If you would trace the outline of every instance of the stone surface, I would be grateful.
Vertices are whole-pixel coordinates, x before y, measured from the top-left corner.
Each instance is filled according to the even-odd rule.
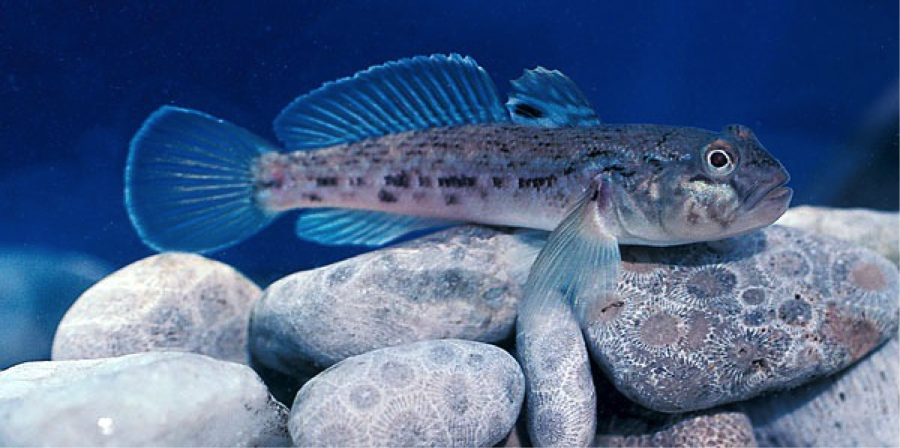
[[[513,244],[514,237],[487,228],[463,226],[313,270],[290,275],[270,285],[254,308],[250,331],[250,348],[255,360],[272,369],[289,374],[311,362],[324,368],[348,357],[380,348],[429,339],[456,338],[495,343],[509,336],[514,326],[516,304],[531,258],[518,256],[521,247]]]
[[[898,387],[900,365],[900,344],[896,336],[886,344],[851,368],[837,375],[791,390],[745,402],[741,405],[749,414],[754,424],[757,438],[761,446],[785,446],[806,447],[831,446],[900,447],[900,391]]]
[[[153,352],[104,359],[69,361],[47,361],[22,364],[0,373],[0,446],[284,446],[289,442],[285,426],[288,411],[270,396],[257,375],[247,366],[189,353]]]
[[[680,414],[672,415],[662,424],[655,428],[647,428],[645,422],[629,422],[622,420],[615,421],[605,434],[598,434],[591,446],[624,447],[753,447],[757,446],[751,422],[745,413],[734,411],[711,410],[698,413]]]
[[[871,351],[898,329],[898,272],[896,266],[874,252],[840,241],[785,227],[771,226],[760,232],[719,242],[667,248],[630,247],[623,251],[623,271],[615,297],[586,331],[589,348],[618,389],[631,399],[647,407],[664,412],[684,412],[747,399],[765,392],[793,387],[843,369]]]
[[[32,248],[26,249],[5,246],[0,248],[0,323],[0,370],[21,362],[36,360],[45,360],[50,358],[53,335],[59,322],[69,307],[85,290],[111,272],[113,268],[107,263],[88,254],[58,250],[50,248]]]
[[[296,446],[491,446],[501,441],[510,431],[516,421],[524,394],[524,379],[518,364],[507,352],[492,345],[463,340],[433,340],[380,349],[346,359],[315,377],[300,390],[292,408],[288,427]]]
[[[832,236],[874,250],[889,259],[896,265],[900,259],[900,214],[896,212],[888,212],[863,209],[841,209],[824,207],[800,206],[789,209],[775,224],[802,229],[818,234]]]
[[[133,263],[108,276],[85,292],[68,311],[60,324],[53,342],[53,360],[90,359],[149,351],[184,351],[204,354],[225,360],[247,363],[247,328],[251,307],[261,292],[257,286],[228,265],[196,255],[179,253],[163,253]]]

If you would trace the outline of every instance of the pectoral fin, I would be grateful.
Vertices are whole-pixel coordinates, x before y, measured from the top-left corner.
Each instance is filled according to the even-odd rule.
[[[604,223],[603,215],[609,206],[609,187],[606,181],[596,181],[580,199],[572,210],[549,236],[547,242],[538,255],[531,269],[525,287],[525,296],[520,313],[525,312],[538,317],[547,309],[552,309],[561,301],[569,305],[582,328],[589,324],[595,311],[604,304],[615,289],[619,271],[620,257],[617,240]]]

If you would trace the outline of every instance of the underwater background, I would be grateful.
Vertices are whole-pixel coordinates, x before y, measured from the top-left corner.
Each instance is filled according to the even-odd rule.
[[[123,206],[123,173],[129,139],[148,115],[164,103],[196,109],[233,122],[275,142],[271,120],[298,95],[376,64],[409,56],[453,52],[472,56],[491,74],[502,95],[525,68],[541,66],[562,71],[578,84],[605,123],[650,123],[718,129],[733,122],[747,125],[792,174],[793,203],[898,210],[898,1],[633,2],[477,0],[397,2],[364,1],[157,1],[103,2],[99,1],[0,1],[0,317],[6,324],[0,332],[0,368],[25,360],[47,357],[55,324],[78,294],[107,272],[151,254],[131,226]],[[292,217],[284,217],[255,237],[215,255],[263,285],[290,272],[321,266],[361,252],[359,248],[323,247],[294,238]]]

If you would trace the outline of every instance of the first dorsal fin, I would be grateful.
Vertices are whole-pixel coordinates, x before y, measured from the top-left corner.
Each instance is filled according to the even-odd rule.
[[[436,127],[481,123],[508,122],[509,118],[489,76],[472,58],[451,54],[413,57],[372,67],[353,76],[329,83],[310,93],[299,97],[281,112],[274,124],[276,134],[289,150],[320,148],[393,133]]]
[[[506,105],[514,123],[548,127],[587,127],[601,124],[595,112],[576,84],[560,71],[538,67],[532,70],[526,70],[521,77],[511,82],[513,89]]]

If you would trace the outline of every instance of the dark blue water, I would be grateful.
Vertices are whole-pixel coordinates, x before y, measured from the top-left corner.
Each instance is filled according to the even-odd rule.
[[[128,141],[147,114],[166,103],[195,108],[238,123],[274,141],[270,122],[293,98],[326,82],[388,60],[422,54],[455,52],[472,55],[491,73],[501,90],[524,69],[539,65],[562,70],[580,85],[603,121],[670,124],[718,129],[729,123],[747,124],[792,173],[796,203],[897,209],[898,2],[894,1],[694,2],[541,2],[520,0],[389,2],[365,1],[104,2],[0,0],[0,245],[21,248],[45,247],[86,252],[119,266],[151,254],[133,231],[123,208],[123,169]],[[323,248],[293,239],[290,216],[253,238],[216,256],[264,282],[286,272],[321,265],[357,252],[353,249]]]

